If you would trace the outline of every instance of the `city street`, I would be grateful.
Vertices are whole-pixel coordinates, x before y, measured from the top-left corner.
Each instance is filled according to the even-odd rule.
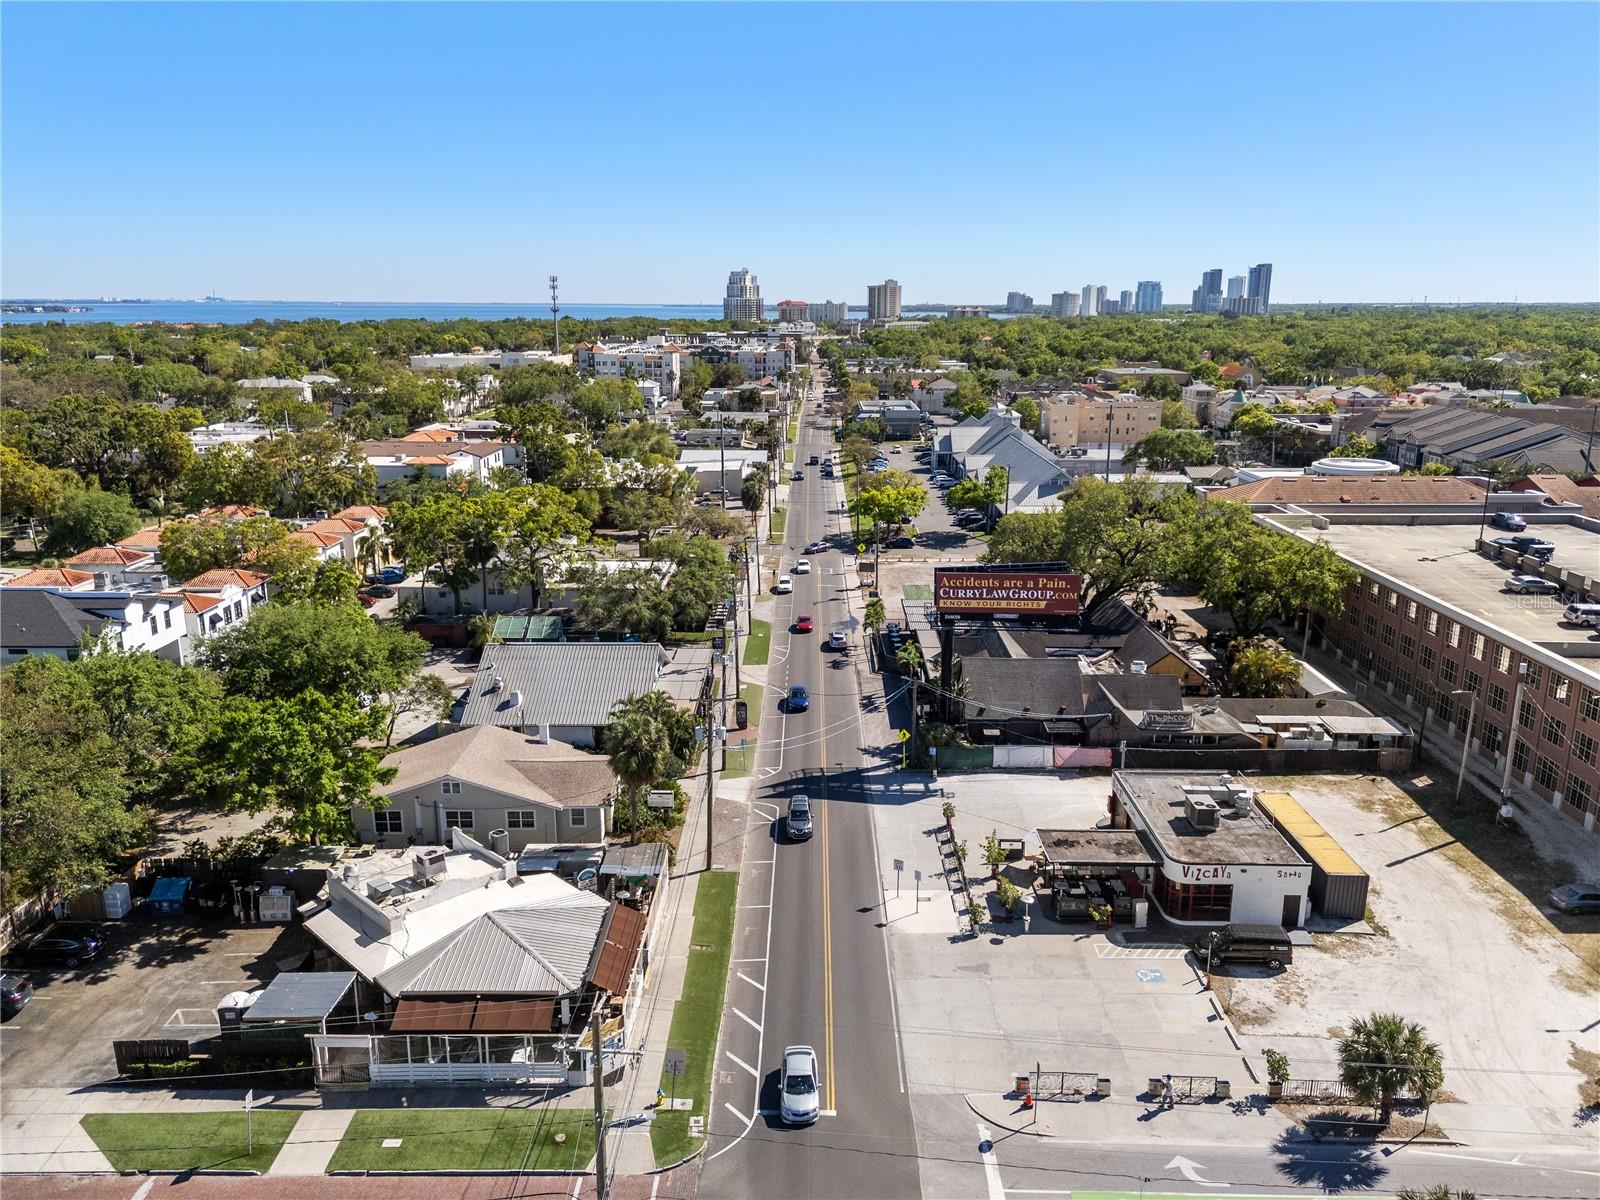
[[[806,478],[792,484],[781,570],[787,572],[797,557],[811,557],[813,572],[794,576],[795,591],[775,605],[772,680],[757,767],[757,789],[746,849],[701,1191],[709,1197],[815,1197],[889,1200],[920,1195],[916,1151],[896,1028],[869,798],[873,775],[890,769],[861,727],[864,689],[877,681],[866,672],[860,625],[861,597],[848,592],[841,482],[824,479],[806,460],[829,450],[828,422],[812,404],[822,395],[818,386],[803,411],[795,462]],[[810,1044],[819,1054],[822,1117],[810,1128],[788,1128],[778,1118],[778,1070],[785,1045]],[[816,832],[809,842],[790,843],[781,833],[781,817],[794,792],[812,797]],[[791,684],[810,688],[810,709],[792,713],[772,710]],[[834,628],[849,630],[848,652],[823,649]],[[815,631],[792,634],[793,618],[811,615]],[[802,547],[819,539],[830,539],[832,549],[807,556]]]

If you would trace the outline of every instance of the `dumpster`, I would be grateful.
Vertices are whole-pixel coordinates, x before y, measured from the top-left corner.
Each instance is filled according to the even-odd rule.
[[[149,911],[154,916],[178,916],[182,914],[192,880],[185,877],[164,877],[156,881],[149,898]]]

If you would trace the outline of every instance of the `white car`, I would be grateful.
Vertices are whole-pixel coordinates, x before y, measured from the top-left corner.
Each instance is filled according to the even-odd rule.
[[[842,629],[835,629],[830,634],[828,643],[830,648],[840,650],[845,649],[847,645],[847,633]]]
[[[793,591],[793,581],[790,575],[785,574],[779,576],[772,589],[775,594],[787,594]]]
[[[780,1082],[780,1117],[788,1125],[808,1125],[814,1123],[820,1115],[819,1085],[817,1060],[814,1048],[804,1045],[785,1047]]]
[[[801,558],[796,561],[793,567],[794,574],[806,574],[810,573],[812,568],[809,559]]]

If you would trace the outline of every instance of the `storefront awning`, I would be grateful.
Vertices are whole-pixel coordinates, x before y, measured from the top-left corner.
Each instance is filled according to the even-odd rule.
[[[551,999],[450,1000],[434,1000],[403,998],[398,1003],[390,1025],[390,1033],[543,1033],[551,1031],[556,1003]]]
[[[613,907],[611,920],[591,980],[596,988],[618,997],[625,992],[641,944],[645,922],[644,914],[635,909],[619,904]]]

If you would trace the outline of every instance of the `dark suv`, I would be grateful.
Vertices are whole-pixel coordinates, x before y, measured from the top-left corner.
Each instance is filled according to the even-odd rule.
[[[1260,962],[1275,970],[1293,961],[1293,948],[1286,931],[1281,927],[1251,924],[1229,924],[1220,930],[1200,936],[1193,944],[1193,948],[1204,966],[1209,945],[1211,967],[1227,962]]]
[[[9,1018],[17,1014],[33,995],[32,984],[24,977],[14,974],[0,974],[0,1018]]]
[[[813,821],[811,808],[808,796],[800,793],[791,797],[785,822],[785,830],[789,838],[796,840],[808,840],[813,834]]]
[[[104,948],[104,936],[95,926],[74,922],[57,922],[27,940],[20,949],[19,958],[31,963],[64,965],[70,968],[97,957]]]

